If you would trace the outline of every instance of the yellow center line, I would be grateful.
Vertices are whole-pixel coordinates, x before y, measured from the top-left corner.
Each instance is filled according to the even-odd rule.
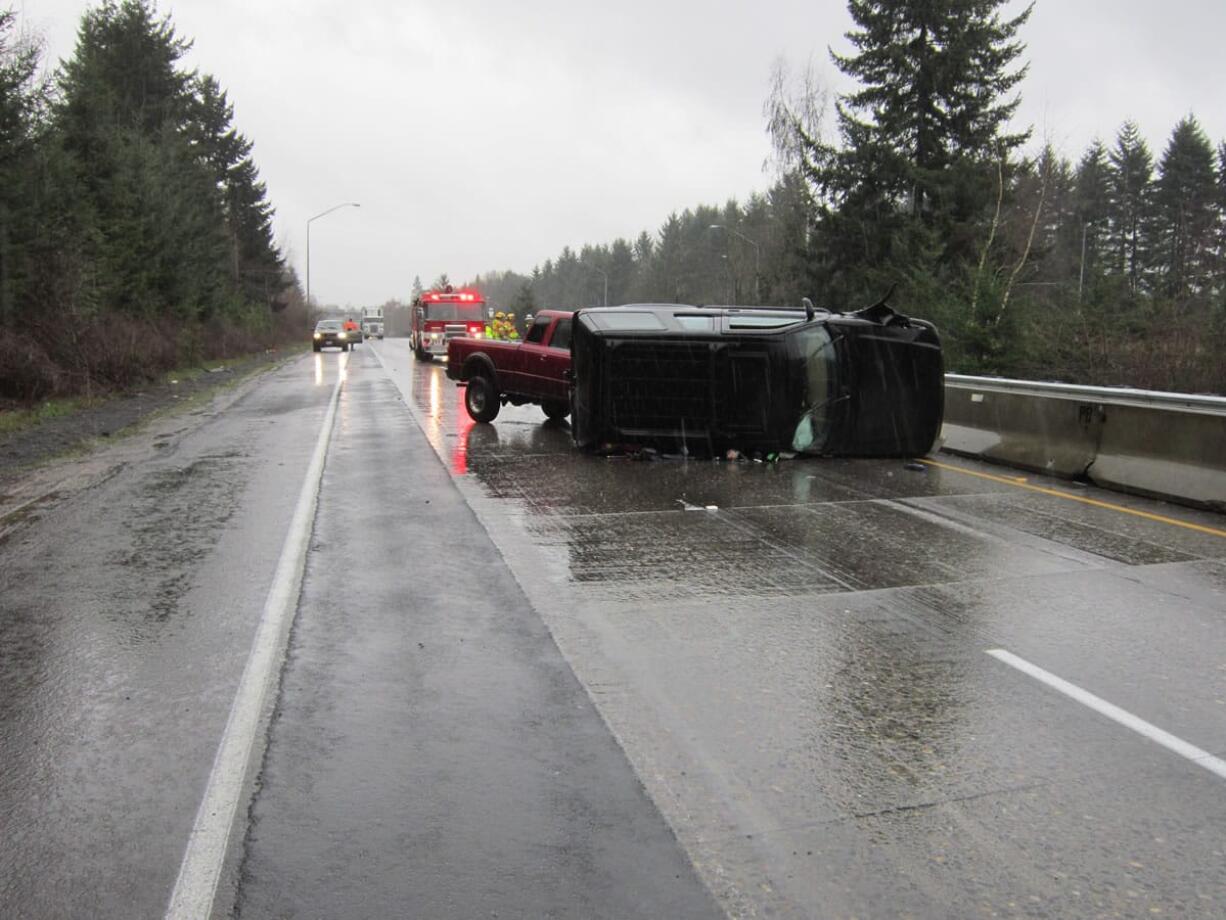
[[[1012,486],[1055,497],[1110,510],[1219,537],[1226,538],[1226,531],[1203,525],[1080,496],[1057,490],[1029,484],[1024,477],[1010,477],[994,475],[926,459],[920,457],[920,462],[933,467],[960,473]]]

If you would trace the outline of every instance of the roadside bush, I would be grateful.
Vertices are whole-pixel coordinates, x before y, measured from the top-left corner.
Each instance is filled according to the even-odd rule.
[[[0,332],[0,399],[29,402],[56,396],[98,396],[147,383],[176,368],[259,353],[282,344],[305,341],[306,327],[297,316],[273,319],[248,316],[233,318],[217,316],[201,324],[167,318],[138,318],[115,312],[88,317],[45,319]]]
[[[25,402],[31,402],[61,394],[67,388],[63,373],[41,345],[26,336],[19,336],[11,330],[0,329],[0,398]]]

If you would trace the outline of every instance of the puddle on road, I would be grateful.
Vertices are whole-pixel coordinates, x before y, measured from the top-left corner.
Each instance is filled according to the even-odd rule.
[[[142,610],[158,622],[165,621],[177,611],[179,602],[189,588],[200,559],[217,543],[226,524],[239,506],[246,477],[241,471],[246,459],[237,449],[204,456],[186,466],[161,468],[145,476],[136,488],[137,499],[124,510],[123,529],[129,545],[112,553],[112,563],[125,569],[128,577],[121,595],[123,605],[110,611],[116,618],[129,621]]]

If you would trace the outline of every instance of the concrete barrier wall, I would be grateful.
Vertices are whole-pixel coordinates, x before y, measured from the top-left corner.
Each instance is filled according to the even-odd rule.
[[[1083,478],[1100,485],[1226,511],[1226,398],[947,375],[941,449],[1066,478]]]

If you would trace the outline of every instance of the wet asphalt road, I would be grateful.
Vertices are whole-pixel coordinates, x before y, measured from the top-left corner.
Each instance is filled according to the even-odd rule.
[[[389,340],[349,355],[315,355],[270,376],[231,408],[190,420],[88,491],[49,505],[0,547],[0,917],[159,917],[165,906],[336,373],[348,363],[298,608],[276,704],[217,904],[217,917],[683,917],[1129,917],[1226,915],[1226,779],[986,654],[1002,648],[1220,758],[1226,753],[1226,538],[1029,490],[1010,472],[949,459],[918,473],[895,461],[801,461],[769,465],[596,459],[572,452],[566,432],[532,408],[505,409],[493,426],[472,426],[440,365],[415,365],[404,341]],[[1057,490],[1222,531],[1223,518],[1069,486]]]
[[[0,918],[159,917],[165,908],[298,492],[329,394],[312,366],[305,362],[269,375],[234,404],[200,408],[83,460],[94,487],[69,495],[51,493],[0,545]]]

